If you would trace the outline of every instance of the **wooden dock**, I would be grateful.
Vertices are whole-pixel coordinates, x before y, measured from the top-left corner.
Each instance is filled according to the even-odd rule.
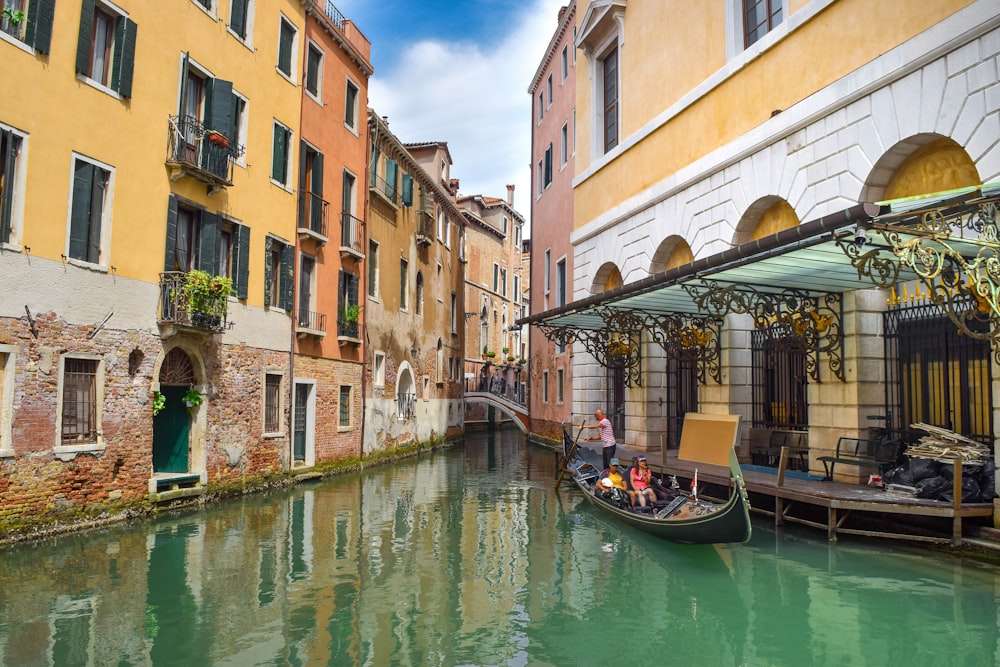
[[[990,517],[994,511],[992,503],[961,503],[961,466],[957,466],[954,484],[956,501],[952,503],[894,495],[879,488],[872,488],[865,485],[807,479],[785,473],[788,457],[783,457],[774,473],[746,467],[743,472],[745,486],[751,497],[752,511],[773,517],[776,527],[789,522],[826,530],[829,541],[836,541],[839,534],[844,534],[960,545],[963,539],[963,520],[967,517]],[[644,453],[653,472],[665,475],[675,475],[682,480],[682,489],[694,473],[696,463],[677,459],[676,452],[668,452],[665,460],[660,452],[641,452],[619,447],[616,454],[623,464],[631,465],[636,455]],[[932,535],[891,519],[904,516],[951,519],[950,535]],[[729,486],[729,470],[720,466],[697,464],[700,487],[709,484]],[[874,530],[866,525],[872,522],[854,521],[865,517],[885,519],[886,530]],[[857,523],[867,523],[862,527]]]

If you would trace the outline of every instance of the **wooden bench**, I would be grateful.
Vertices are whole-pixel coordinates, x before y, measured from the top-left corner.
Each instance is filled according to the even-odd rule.
[[[837,463],[877,469],[880,473],[884,472],[896,463],[899,443],[894,441],[872,440],[848,437],[840,437],[838,442],[835,454],[831,456],[822,456],[817,458],[824,464],[825,474],[824,480],[833,480],[834,468]]]
[[[768,433],[766,444],[760,442],[754,443],[752,437],[750,445],[751,460],[753,464],[769,467],[777,467],[782,447],[789,447],[789,468],[808,472],[808,451],[807,441],[808,433],[804,431],[772,430]]]

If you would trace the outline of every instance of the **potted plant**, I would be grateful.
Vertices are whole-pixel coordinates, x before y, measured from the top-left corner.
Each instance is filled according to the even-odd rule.
[[[488,356],[488,346],[484,345],[482,349],[482,358],[483,360],[487,360]]]
[[[496,357],[496,353],[493,351],[489,351],[485,354],[489,360],[491,360]]]
[[[228,298],[232,291],[232,281],[228,277],[212,276],[203,270],[192,270],[186,274],[182,295],[186,302],[188,315],[191,317],[192,323],[213,328],[218,327],[227,312]]]
[[[518,360],[518,364],[522,366],[526,365],[527,363],[527,361],[524,357],[520,357]]]
[[[515,356],[511,355],[508,355],[507,358],[508,363],[512,364],[515,360],[516,359]]]
[[[210,129],[205,131],[205,137],[212,143],[224,149],[229,148],[229,140],[227,136],[219,131]]]
[[[509,347],[506,347],[506,346],[502,348],[502,352],[504,355],[508,355],[509,351]]]
[[[153,401],[152,410],[154,418],[165,406],[165,397],[162,393],[158,391],[153,391]]]
[[[192,386],[181,398],[189,412],[191,412],[201,404],[203,398],[199,391]]]
[[[358,304],[350,304],[345,307],[344,312],[344,318],[345,322],[350,323],[357,323],[359,318],[359,312],[360,308]]]

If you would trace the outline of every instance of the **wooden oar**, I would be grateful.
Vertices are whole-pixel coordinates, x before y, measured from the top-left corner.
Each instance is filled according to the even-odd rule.
[[[571,448],[565,457],[563,462],[562,469],[555,484],[555,489],[558,489],[566,470],[566,466],[576,449],[585,424],[585,419],[581,424],[575,440]]]

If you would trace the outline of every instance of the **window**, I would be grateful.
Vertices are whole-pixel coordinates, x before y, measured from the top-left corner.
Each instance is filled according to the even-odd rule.
[[[294,81],[295,78],[293,68],[294,60],[293,55],[296,49],[297,35],[297,28],[282,15],[280,22],[278,46],[278,58],[276,68],[283,74]]]
[[[357,129],[359,98],[359,88],[352,81],[348,80],[346,86],[345,109],[345,126],[356,131]]]
[[[208,12],[214,12],[214,0],[194,0],[197,4],[204,8]]]
[[[562,50],[561,55],[561,81],[563,82],[567,79],[568,75],[568,45],[565,45]]]
[[[223,133],[232,145],[237,143],[241,136],[245,136],[245,99],[236,97],[232,89],[232,82],[215,78],[185,54],[181,63],[181,82],[178,109],[178,125],[179,135],[171,157],[195,165],[225,180],[230,180],[230,159],[234,152],[230,148],[218,146],[211,142],[203,141],[203,130],[210,129]]]
[[[252,43],[251,37],[252,33],[254,8],[254,0],[231,0],[230,5],[230,17],[228,26],[229,30],[245,42]]]
[[[422,272],[418,270],[416,278],[415,314],[421,315],[423,314],[424,284]]]
[[[543,276],[544,292],[547,294],[550,290],[551,257],[551,249],[546,249],[544,253],[544,278]]]
[[[436,207],[436,214],[437,236],[438,240],[443,240],[444,236],[445,217],[444,212],[440,205]]]
[[[268,235],[265,239],[265,262],[264,271],[265,293],[265,302],[269,308],[278,308],[291,312],[293,299],[293,275],[294,247]]]
[[[279,433],[281,430],[281,396],[282,374],[265,373],[264,400],[264,430],[265,434],[272,433]]]
[[[501,268],[500,273],[500,288],[499,292],[502,297],[507,297],[507,268]]]
[[[305,85],[306,92],[319,103],[322,104],[321,93],[321,89],[323,69],[323,52],[314,43],[310,41],[307,48],[307,55]]]
[[[463,262],[467,262],[466,249],[466,237],[464,229],[460,229],[459,234],[459,261]]]
[[[544,115],[544,92],[538,94],[537,119],[539,125],[543,119]]]
[[[171,195],[168,202],[164,272],[185,272],[198,269],[214,275],[232,278],[235,295],[240,299],[246,299],[248,291],[250,230],[248,226],[207,211],[181,203],[175,196]]]
[[[101,444],[101,406],[103,383],[98,376],[103,364],[100,358],[81,358],[66,356],[62,361],[61,389],[60,394],[59,437],[58,441],[61,446],[90,445]]]
[[[514,231],[514,242],[515,250],[521,251],[521,227],[520,223],[515,224]]]
[[[556,265],[556,306],[562,306],[566,304],[566,277],[566,259],[564,258],[558,261]]]
[[[553,79],[552,74],[549,74],[546,84],[546,92],[548,99],[547,107],[551,107],[553,100]]]
[[[112,171],[94,162],[76,157],[73,164],[73,174],[67,256],[71,258],[92,264],[107,264],[105,245],[111,214]]]
[[[247,99],[235,91],[233,91],[232,129],[229,138],[232,142],[240,146],[246,145],[248,115],[247,114]],[[236,162],[245,167],[246,165],[246,159],[245,152],[241,151],[236,155]]]
[[[437,384],[442,384],[445,379],[445,366],[444,362],[445,360],[443,344],[442,340],[440,338],[437,343],[436,351],[435,380]],[[424,397],[429,397],[426,393]]]
[[[751,332],[751,361],[753,397],[753,425],[766,428],[797,429],[808,427],[808,406],[807,399],[808,377],[806,370],[806,351],[801,339],[787,336],[779,336],[764,330],[756,329]]]
[[[458,314],[457,303],[457,297],[456,293],[452,292],[451,295],[451,308],[450,312],[451,318],[451,329],[450,329],[452,333],[457,333]]]
[[[543,370],[542,377],[542,403],[549,403],[549,370]]]
[[[131,98],[137,26],[135,22],[106,3],[93,0],[83,0],[76,60],[76,72],[90,81],[110,90],[125,98]]]
[[[553,158],[553,147],[550,142],[545,151],[544,158],[544,187],[548,187],[551,184],[553,176],[552,164]]]
[[[520,295],[520,277],[516,275],[513,278],[513,283],[512,300],[516,303],[520,303],[521,298]]]
[[[375,387],[384,388],[385,382],[385,353],[381,351],[373,351],[373,383]]]
[[[408,310],[408,260],[400,258],[400,290],[399,294],[400,304],[400,310]]]
[[[509,217],[505,215],[502,218],[502,231],[505,236],[507,235],[509,226]]]
[[[43,54],[49,54],[54,13],[55,0],[4,0],[0,5],[5,9],[10,9],[13,13],[23,12],[22,20],[15,23],[8,17],[0,17],[0,34],[7,35]]]
[[[618,102],[618,50],[616,45],[600,60],[601,66],[603,89],[603,94],[601,98],[602,105],[603,149],[605,153],[611,150],[618,145],[618,121],[619,117]]]
[[[444,237],[443,242],[446,247],[450,249],[451,226],[452,226],[451,222],[446,217],[444,225]]]
[[[319,314],[315,312],[315,278],[316,258],[304,253],[300,255],[299,266],[298,309],[298,327],[318,331],[326,330]]]
[[[351,408],[352,402],[351,398],[352,390],[351,386],[347,385],[341,385],[339,389],[339,400],[338,411],[339,415],[338,424],[340,428],[346,428],[351,426]]]
[[[0,344],[0,457],[13,454],[12,430],[14,382],[15,377],[14,368],[17,351],[16,346]]]
[[[770,31],[782,21],[782,6],[783,0],[742,0],[743,33],[744,39],[744,48],[749,47]]]
[[[493,292],[499,292],[499,282],[500,268],[498,264],[494,262],[493,267]]]
[[[569,150],[568,145],[568,124],[563,124],[560,133],[560,167],[564,167],[568,161]]]
[[[0,125],[0,245],[6,244],[17,245],[20,237],[20,226],[22,218],[24,182],[22,150],[26,137]]]
[[[561,405],[564,401],[564,388],[565,372],[563,368],[559,368],[556,372],[556,403]]]
[[[339,297],[338,310],[338,336],[359,339],[359,282],[356,274],[341,269],[339,273],[339,286],[338,293]]]
[[[273,126],[273,146],[271,172],[272,181],[285,187],[288,185],[292,133],[290,129],[275,120]]]
[[[368,295],[373,298],[377,298],[378,294],[379,273],[378,268],[378,251],[379,245],[376,241],[369,239],[368,248],[368,274],[367,278],[368,286]]]
[[[308,230],[325,241],[327,235],[326,222],[327,203],[323,197],[323,171],[324,155],[303,140],[300,140],[300,149],[299,178],[298,195],[298,228]]]

